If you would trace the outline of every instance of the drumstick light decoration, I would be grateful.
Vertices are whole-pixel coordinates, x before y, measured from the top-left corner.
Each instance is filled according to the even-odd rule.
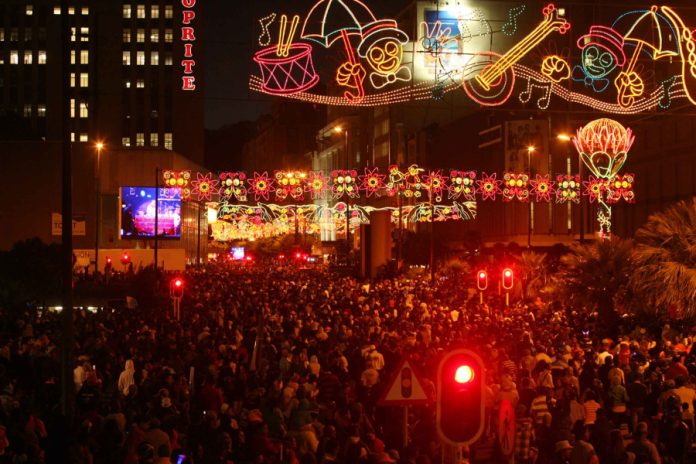
[[[290,30],[286,38],[286,32],[288,19],[287,15],[282,15],[280,22],[280,33],[276,51],[276,55],[279,57],[288,57],[291,46],[300,20],[299,15],[295,15],[292,20],[290,27]]]

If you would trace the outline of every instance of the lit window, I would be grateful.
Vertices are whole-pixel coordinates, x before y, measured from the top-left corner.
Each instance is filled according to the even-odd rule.
[[[165,29],[164,36],[164,41],[167,43],[171,43],[173,40],[173,30],[171,29]]]
[[[145,5],[137,5],[137,18],[141,18],[139,19],[145,18],[145,12],[146,10]]]
[[[70,99],[70,117],[73,118],[75,117],[75,108],[76,104],[75,99]]]
[[[123,18],[131,18],[131,6],[129,5],[123,5]]]
[[[165,149],[172,150],[173,143],[172,134],[170,133],[165,133],[164,136],[164,147]]]
[[[75,133],[73,132],[71,132],[71,137],[70,135],[71,141],[71,142],[75,142]]]
[[[159,9],[159,5],[152,5],[151,8],[151,18],[155,19],[159,18],[160,14],[159,16],[160,11]]]
[[[173,6],[171,5],[165,5],[164,16],[166,19],[170,19],[173,18]]]
[[[80,53],[80,63],[84,65],[89,63],[89,51],[87,50],[81,50]]]
[[[144,79],[137,79],[136,83],[136,87],[141,89],[145,87],[145,84]]]
[[[76,62],[76,52],[75,50],[71,50],[70,53],[70,63],[74,65]]]
[[[122,54],[122,64],[125,65],[130,65],[131,63],[131,53],[128,51],[123,51]]]
[[[75,87],[76,81],[76,77],[75,73],[70,73],[70,87],[73,88]]]
[[[47,52],[44,50],[39,50],[38,53],[38,64],[46,64],[47,62]]]
[[[129,29],[123,29],[123,42],[126,43],[130,43],[131,41],[131,30]]]
[[[0,42],[6,41],[5,40],[5,35],[4,28],[0,28]]]
[[[81,14],[84,15],[89,15],[89,7],[83,6],[81,9]]]
[[[33,58],[33,56],[32,51],[26,51],[24,52],[24,56],[23,63],[26,64],[32,64]]]
[[[88,116],[88,108],[87,103],[81,101],[79,109],[79,114],[80,118],[87,118]]]
[[[59,6],[55,6],[53,10],[54,15],[60,15],[61,13],[61,7]]]
[[[159,41],[159,31],[157,30],[152,30],[151,33],[150,37],[150,41],[154,43],[158,43]]]
[[[150,145],[154,147],[158,146],[158,134],[156,133],[151,133],[150,136]]]
[[[136,146],[140,147],[144,146],[144,142],[145,138],[144,137],[144,133],[137,133],[136,136]]]
[[[136,60],[136,64],[139,65],[145,65],[146,60],[145,59],[145,52],[143,51],[137,51]]]
[[[23,110],[24,117],[31,117],[32,113],[32,106],[29,104],[25,104]]]
[[[81,87],[85,88],[89,86],[89,74],[87,73],[80,73],[80,87]]]
[[[76,40],[76,29],[75,27],[71,27],[70,40],[71,42],[75,42]]]
[[[10,41],[12,42],[16,42],[19,40],[19,36],[18,29],[16,28],[12,28],[10,31]]]
[[[46,105],[44,104],[39,104],[37,108],[37,115],[40,117],[45,117],[46,115]]]
[[[33,15],[33,6],[31,5],[27,5],[26,8],[26,15],[30,16]]]
[[[126,147],[130,147],[130,137],[122,137],[122,146]]]
[[[88,142],[88,134],[84,133],[81,133],[79,137],[79,141],[82,142]]]
[[[26,28],[24,32],[24,41],[28,41],[27,42],[32,40],[32,29],[30,28]]]
[[[80,28],[80,32],[81,38],[79,39],[83,42],[88,42],[89,40],[89,27],[82,27]]]
[[[164,65],[170,66],[173,64],[172,55],[170,52],[165,52],[164,63]]]
[[[75,13],[75,8],[73,7],[69,7],[68,10],[68,14],[70,15],[74,15]]]
[[[17,51],[14,50],[10,51],[10,64],[19,64],[19,52]]]
[[[145,40],[145,30],[143,29],[139,29],[137,30],[136,41],[139,43],[143,43]]]
[[[125,80],[124,82],[125,88],[129,88],[131,87],[131,83],[130,80]]]
[[[152,51],[151,54],[150,64],[153,65],[159,65],[159,53],[156,51]]]

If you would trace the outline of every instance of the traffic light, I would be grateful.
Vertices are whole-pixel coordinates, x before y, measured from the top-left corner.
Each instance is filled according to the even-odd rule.
[[[484,270],[480,270],[477,274],[477,286],[480,291],[483,291],[487,289],[488,285],[488,276],[486,271]]]
[[[128,265],[131,261],[131,259],[127,252],[124,252],[122,256],[120,261],[124,266]]]
[[[170,284],[170,295],[172,298],[179,299],[183,297],[184,289],[184,280],[180,277],[175,277]]]
[[[503,289],[507,290],[511,290],[513,288],[514,280],[514,275],[513,270],[509,268],[505,268],[502,273],[502,285]]]
[[[482,435],[485,419],[484,399],[485,377],[485,370],[481,359],[473,352],[461,349],[448,352],[439,364],[437,375],[437,430],[442,440],[454,445],[463,445],[475,442]]]

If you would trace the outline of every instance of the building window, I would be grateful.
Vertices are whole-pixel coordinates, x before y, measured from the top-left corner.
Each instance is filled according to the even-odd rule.
[[[171,5],[165,5],[164,10],[164,16],[166,19],[170,19],[173,18],[173,6]]]
[[[129,29],[123,29],[123,35],[122,35],[124,44],[125,43],[130,43],[131,41],[131,30]]]
[[[164,136],[164,147],[165,149],[172,150],[173,144],[172,134],[170,133],[165,133]]]
[[[84,42],[88,42],[89,40],[89,27],[81,27],[80,30],[80,41]]]
[[[165,29],[164,36],[164,41],[167,43],[171,43],[173,40],[173,30],[168,28],[169,29]]]
[[[76,52],[75,50],[71,50],[70,52],[71,56],[70,59],[70,63],[74,65],[75,63],[76,65]]]
[[[153,65],[159,65],[159,53],[156,51],[152,51],[154,52],[151,52],[150,64]]]
[[[75,110],[76,104],[75,99],[70,99],[70,117],[73,118],[75,117]]]
[[[11,28],[10,31],[10,41],[13,42],[17,42],[19,39],[19,33],[17,28]]]
[[[53,10],[54,15],[60,15],[61,13],[61,7],[59,6],[55,6]]]
[[[0,42],[6,41],[5,40],[5,35],[4,28],[0,28]]]
[[[44,104],[39,104],[37,108],[37,113],[38,117],[45,117],[46,115],[46,105]]]
[[[33,6],[31,5],[27,5],[26,8],[26,15],[30,16],[33,15]]]
[[[131,6],[129,5],[123,5],[123,18],[130,19],[131,17]]]
[[[145,85],[144,79],[137,79],[136,83],[136,87],[140,89],[142,89],[146,86]]]
[[[84,133],[81,133],[79,137],[79,141],[82,142],[88,142],[88,134]]]
[[[10,51],[10,64],[19,64],[19,52],[15,50],[11,50],[13,51]]]
[[[159,5],[152,5],[151,8],[151,18],[156,19],[158,19],[160,15]]]
[[[127,66],[131,64],[131,55],[130,51],[123,51],[122,54],[122,64]]]
[[[89,87],[89,74],[87,73],[80,73],[80,87],[84,88]]]
[[[125,147],[130,147],[130,137],[122,137],[122,145]]]
[[[47,52],[44,50],[39,50],[38,53],[38,64],[46,64],[47,62]]]
[[[68,14],[70,15],[74,15],[75,13],[75,8],[73,7],[68,7]]]
[[[71,132],[70,139],[71,137],[71,142],[75,142],[75,133],[73,132]]]
[[[145,138],[144,137],[144,133],[136,133],[136,146],[141,147],[143,147],[145,143],[144,142]]]
[[[75,27],[71,27],[70,40],[71,42],[75,42],[76,40],[76,29]]]
[[[32,40],[32,29],[30,28],[25,28],[24,35],[24,41],[28,42]]]
[[[137,5],[137,18],[141,19],[145,18],[145,14],[146,10],[145,5]]]
[[[89,15],[89,7],[83,6],[81,9],[81,14],[84,15]]]
[[[138,29],[137,32],[136,37],[136,41],[139,43],[143,43],[145,40],[145,30],[143,29]]]
[[[75,73],[70,73],[70,87],[73,88],[75,87],[76,83],[76,77]]]
[[[24,117],[31,117],[32,113],[32,106],[29,104],[25,104],[24,107],[23,111]]]
[[[150,36],[150,41],[154,43],[158,43],[159,41],[159,31],[157,30],[152,30]]]
[[[131,84],[130,80],[125,80],[124,82],[125,88],[131,88]]]
[[[79,114],[80,118],[87,118],[89,114],[88,107],[86,102],[81,102],[79,108]]]
[[[170,52],[165,52],[164,63],[164,65],[170,66],[173,64],[172,55]]]
[[[84,65],[88,64],[89,62],[89,51],[87,50],[81,50],[80,53],[80,63]]]
[[[26,51],[24,52],[24,56],[23,63],[26,64],[32,64],[33,60],[33,56],[32,51]]]
[[[139,65],[144,65],[146,64],[145,53],[144,51],[137,51],[136,60],[136,64]]]
[[[151,133],[150,136],[150,145],[154,147],[158,146],[159,143],[158,138],[158,134],[156,133]]]

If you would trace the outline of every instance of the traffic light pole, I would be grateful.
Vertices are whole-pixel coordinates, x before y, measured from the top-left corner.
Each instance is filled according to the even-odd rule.
[[[155,213],[154,248],[154,261],[155,279],[158,283],[158,275],[159,277],[158,267],[159,229],[159,167],[156,167],[155,172]]]

